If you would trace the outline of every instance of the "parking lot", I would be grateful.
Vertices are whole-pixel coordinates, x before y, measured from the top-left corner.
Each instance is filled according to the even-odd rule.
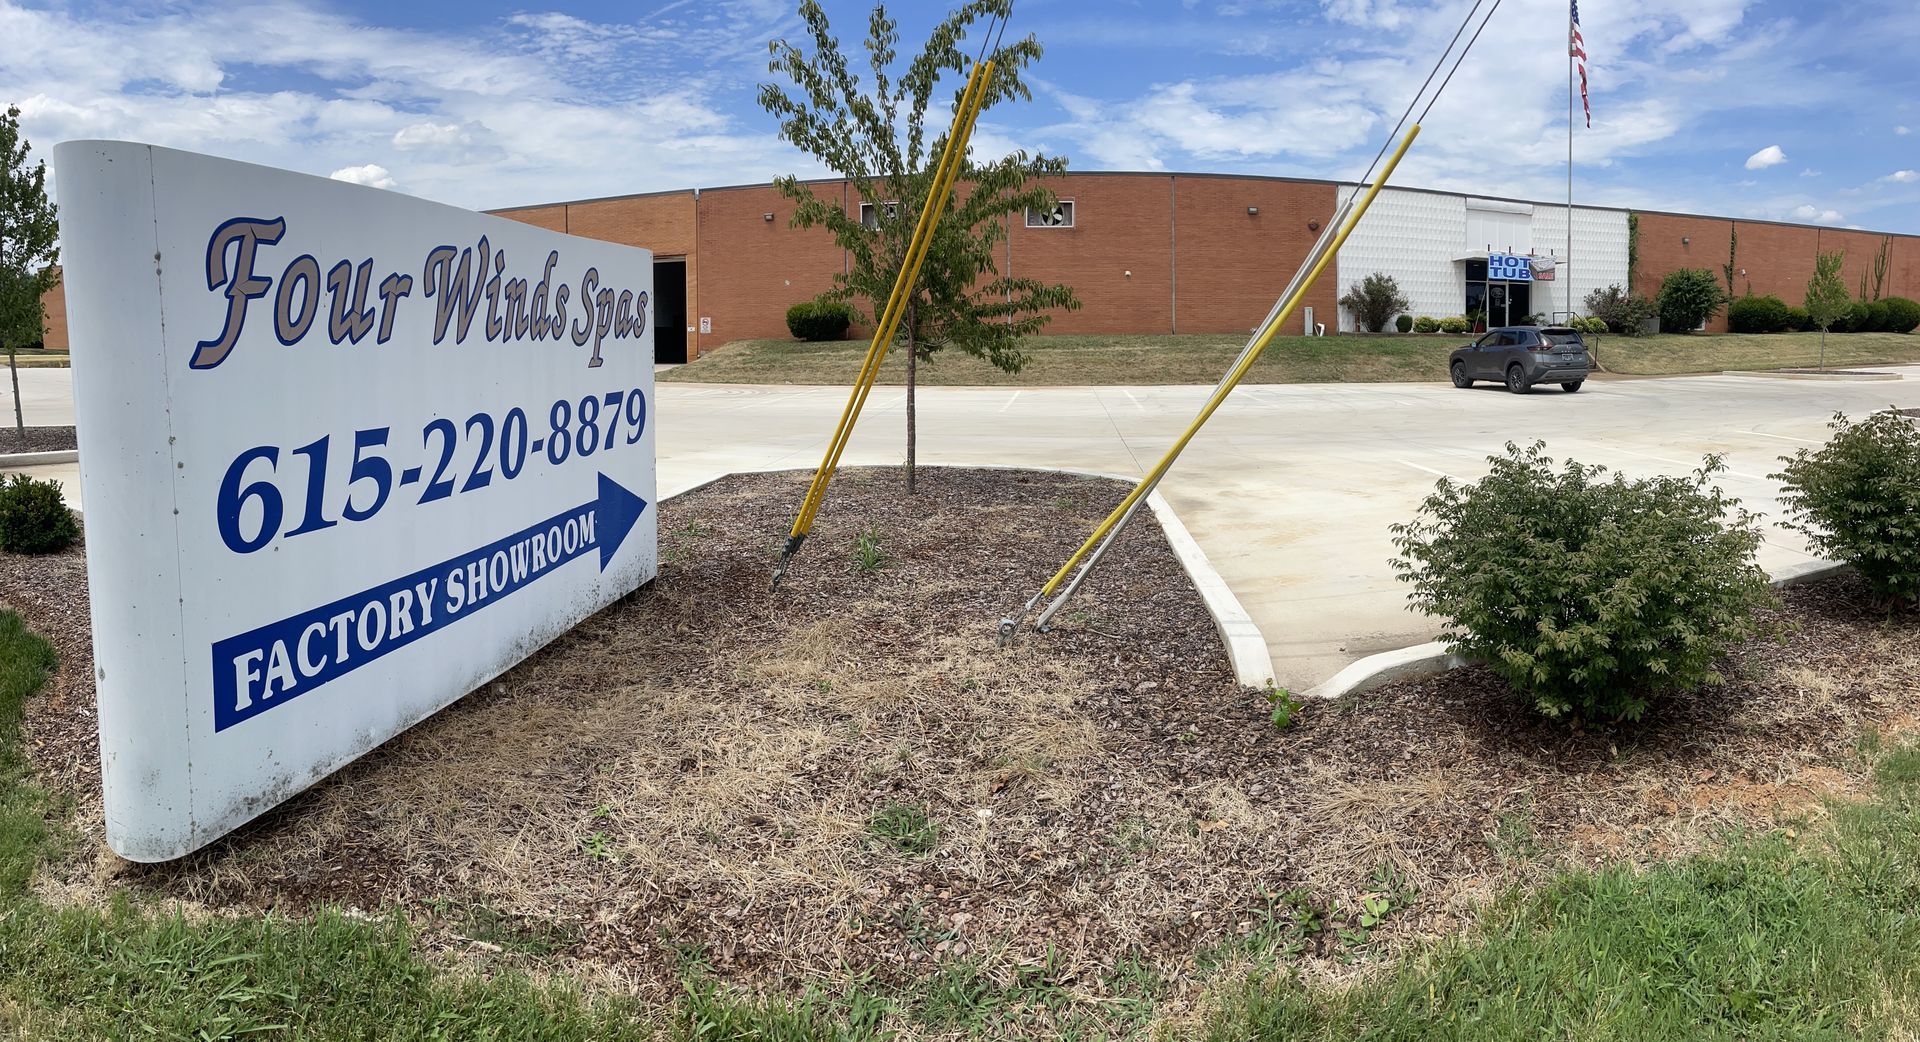
[[[1392,578],[1390,524],[1409,518],[1439,476],[1474,479],[1505,442],[1546,441],[1550,452],[1637,475],[1690,472],[1709,451],[1726,456],[1723,486],[1775,522],[1781,516],[1773,474],[1781,454],[1819,443],[1835,410],[1857,415],[1890,405],[1920,408],[1920,367],[1905,368],[1900,382],[1803,381],[1728,376],[1592,381],[1575,396],[1550,388],[1519,397],[1489,386],[1459,391],[1438,380],[1432,385],[1268,385],[1244,387],[1219,412],[1162,485],[1162,491],[1258,624],[1269,643],[1280,683],[1300,691],[1362,656],[1432,640],[1436,626],[1406,609],[1404,585]],[[1206,398],[1205,386],[1081,388],[926,388],[919,391],[920,459],[926,463],[1062,467],[1136,476],[1151,466]],[[664,496],[732,470],[813,467],[845,400],[846,389],[662,384],[658,396],[661,492]],[[844,462],[849,465],[898,464],[904,452],[904,391],[876,388]],[[20,375],[30,424],[72,423],[68,370],[25,370]],[[1811,561],[1799,536],[1770,523],[1761,563],[1774,572]],[[1009,607],[1031,592],[1008,590]],[[69,468],[46,468],[53,477],[73,476]]]

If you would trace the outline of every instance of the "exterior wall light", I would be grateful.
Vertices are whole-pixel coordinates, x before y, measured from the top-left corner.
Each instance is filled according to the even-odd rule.
[[[1690,245],[1690,237],[1683,236],[1682,241],[1683,245]]]
[[[771,212],[763,212],[762,217],[764,221],[770,222],[774,220],[775,215]]]
[[[1261,212],[1257,206],[1249,206],[1246,212],[1250,215],[1257,215]]]

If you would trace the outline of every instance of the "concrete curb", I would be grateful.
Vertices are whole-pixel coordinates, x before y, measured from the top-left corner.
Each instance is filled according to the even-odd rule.
[[[54,451],[0,454],[0,468],[12,469],[77,462],[78,456],[77,450],[54,450]]]
[[[1239,684],[1263,688],[1272,683],[1274,668],[1264,636],[1166,500],[1156,491],[1146,501],[1182,568],[1193,583],[1215,625]],[[984,464],[922,463],[923,468],[1007,470],[1059,473],[1137,483],[1137,477],[1082,469]],[[662,502],[703,489],[735,474],[805,472],[811,467],[775,466],[728,471],[690,484],[660,496]]]
[[[1724,371],[1719,375],[1739,377],[1791,380],[1852,382],[1898,381],[1903,379],[1902,375],[1897,373],[1861,372],[1837,373],[1796,373],[1780,371]]]
[[[1395,681],[1433,676],[1473,663],[1469,659],[1453,654],[1444,642],[1438,641],[1373,655],[1354,662],[1331,678],[1306,692],[1304,698],[1331,699],[1372,690]],[[1789,566],[1774,574],[1770,581],[1774,588],[1781,589],[1819,581],[1852,572],[1851,566],[1840,562],[1814,560]]]

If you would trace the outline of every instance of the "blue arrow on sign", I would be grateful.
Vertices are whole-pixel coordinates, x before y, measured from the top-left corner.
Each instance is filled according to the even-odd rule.
[[[215,730],[223,730],[329,682],[513,594],[570,561],[597,549],[603,573],[649,504],[601,472],[596,498],[482,547],[355,594],[214,643],[211,650]]]

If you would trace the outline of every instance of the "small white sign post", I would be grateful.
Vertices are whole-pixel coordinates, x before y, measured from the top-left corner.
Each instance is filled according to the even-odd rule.
[[[138,862],[173,859],[223,835],[465,694],[657,573],[650,254],[342,182],[134,143],[77,140],[55,148],[84,496],[107,834],[113,850]]]

